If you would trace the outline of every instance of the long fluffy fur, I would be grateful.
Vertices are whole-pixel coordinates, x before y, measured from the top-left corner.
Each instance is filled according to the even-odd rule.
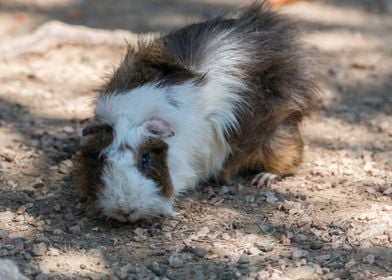
[[[140,43],[137,49],[131,47],[117,71],[103,89],[96,101],[95,118],[113,128],[113,143],[103,149],[121,159],[123,166],[132,165],[133,156],[124,157],[116,154],[120,152],[116,147],[124,143],[137,148],[145,137],[140,127],[151,117],[162,119],[169,124],[176,136],[163,140],[169,145],[167,163],[175,196],[182,191],[212,177],[228,179],[242,168],[264,170],[280,174],[289,172],[300,164],[302,157],[302,141],[298,127],[303,117],[311,111],[314,101],[315,91],[302,46],[297,41],[297,32],[291,23],[261,3],[253,5],[237,17],[220,17],[206,22],[193,24],[164,36]],[[135,185],[143,184],[141,180],[119,188],[109,182],[113,175],[108,170],[101,172],[107,193],[115,193],[115,197],[124,197],[125,192],[134,204],[136,195],[141,200],[157,195],[151,190],[142,195]],[[119,166],[115,172],[128,172]],[[93,187],[86,193],[95,193]],[[141,207],[142,201],[136,204]]]

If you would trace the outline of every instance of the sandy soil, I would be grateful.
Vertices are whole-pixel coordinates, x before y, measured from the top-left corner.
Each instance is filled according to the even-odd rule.
[[[164,31],[192,20],[235,9],[240,1],[230,0],[105,1],[101,0],[2,0],[0,4],[0,140],[0,257],[13,260],[25,276],[32,279],[392,279],[392,21],[390,0],[382,7],[375,1],[317,1],[289,6],[283,11],[296,17],[304,26],[304,39],[318,55],[318,66],[323,78],[319,81],[322,93],[318,111],[304,123],[303,131],[306,144],[306,159],[298,174],[275,184],[270,189],[254,190],[248,186],[250,178],[238,178],[231,186],[204,186],[186,195],[178,205],[178,217],[174,219],[161,219],[135,224],[109,223],[86,215],[84,203],[73,186],[72,158],[79,145],[80,128],[91,113],[90,105],[94,89],[100,85],[103,76],[114,68],[124,52],[124,37],[132,42],[135,38],[134,32],[149,32]],[[74,26],[83,25],[94,29]]]

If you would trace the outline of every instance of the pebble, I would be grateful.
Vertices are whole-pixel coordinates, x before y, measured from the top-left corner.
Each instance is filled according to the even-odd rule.
[[[23,204],[22,206],[18,208],[16,212],[18,215],[22,215],[24,212],[25,214],[26,208]]]
[[[202,237],[207,236],[210,231],[208,227],[206,226],[202,227],[196,234],[198,237]]]
[[[246,195],[245,198],[245,202],[248,203],[254,203],[255,201],[255,196],[253,195]]]
[[[119,269],[114,270],[114,272],[115,276],[116,276],[120,279],[122,280],[127,278],[128,274],[129,273],[125,270],[121,268]]]
[[[26,209],[29,209],[34,207],[34,203],[33,203],[29,202],[31,203],[26,203],[25,205]]]
[[[355,260],[354,259],[350,259],[345,265],[345,268],[348,269],[349,269],[357,264]]]
[[[36,178],[32,184],[32,187],[35,189],[39,189],[44,187],[45,185],[42,179],[38,178],[37,179]]]
[[[76,131],[75,130],[73,127],[69,126],[65,126],[64,128],[63,126],[63,131],[68,134],[72,134]]]
[[[13,162],[16,156],[16,153],[9,149],[4,149],[0,152],[0,156],[4,158],[5,160],[9,162]]]
[[[392,188],[388,188],[384,190],[383,193],[384,195],[388,195],[392,194]]]
[[[12,221],[14,217],[14,213],[13,213],[10,211],[6,211],[4,212],[0,212],[0,222],[4,223],[8,223]]]
[[[169,265],[174,268],[180,268],[184,266],[184,261],[182,260],[180,256],[176,255],[173,255],[169,257],[168,262],[169,260]]]
[[[251,259],[250,258],[248,255],[241,255],[241,256],[238,261],[239,264],[249,264]]]
[[[300,249],[295,249],[292,254],[293,258],[298,259],[302,258],[307,257],[309,253],[308,252],[308,251]]]
[[[54,235],[62,235],[63,233],[64,232],[60,229],[54,229],[53,232]]]
[[[34,279],[37,280],[46,280],[49,278],[43,273],[38,273],[40,274],[36,275]]]
[[[60,164],[59,169],[60,173],[66,174],[70,172],[73,166],[73,162],[70,160],[69,159],[62,161]]]
[[[207,250],[206,250],[202,248],[196,247],[194,247],[189,250],[196,256],[202,258],[207,254]]]
[[[77,234],[81,233],[81,229],[79,225],[74,225],[76,226],[72,226],[68,228],[71,233],[73,234]]]
[[[38,234],[35,239],[34,241],[37,243],[43,242],[46,243],[50,243],[50,241],[47,237],[42,234]]]
[[[255,247],[252,247],[248,249],[247,252],[249,255],[259,255],[261,253],[261,249],[260,251],[259,249]]]
[[[364,262],[362,263],[370,264],[374,264],[375,262],[375,256],[371,254],[370,254],[366,256],[365,256],[362,261]]]
[[[271,191],[267,191],[265,195],[266,197],[266,202],[270,204],[274,204],[280,200],[276,197],[276,196],[275,192]]]
[[[306,265],[305,266],[301,266],[289,269],[287,272],[287,275],[290,275],[290,279],[296,280],[297,279],[315,279],[316,270],[312,266]]]
[[[147,265],[147,269],[148,268],[158,276],[162,276],[163,275],[165,271],[162,269],[157,261],[155,261],[151,262],[151,263]]]
[[[60,255],[60,251],[58,249],[54,248],[49,248],[48,253],[49,256],[58,256]]]
[[[222,196],[228,193],[230,190],[227,186],[221,186],[223,187],[219,190],[218,195],[221,196]]]
[[[32,255],[28,252],[24,252],[23,256],[25,260],[30,261],[32,259]]]
[[[312,220],[309,217],[305,216],[306,217],[301,217],[303,218],[299,219],[297,223],[298,227],[302,227],[306,225],[311,224]]]
[[[24,251],[24,242],[22,238],[17,238],[13,239],[12,243],[14,247],[14,249],[16,252],[20,252]]]
[[[312,243],[311,241],[310,248],[313,250],[317,250],[322,249],[324,244],[322,243],[324,242],[317,241],[313,241]]]
[[[47,247],[45,243],[43,242],[36,244],[33,245],[32,250],[33,255],[37,256],[41,256],[45,255],[45,254],[47,251]]]
[[[2,229],[0,229],[0,238],[2,239],[6,237],[8,237],[8,232]]]
[[[294,239],[296,243],[304,243],[308,238],[306,235],[302,234],[298,234],[294,236]]]

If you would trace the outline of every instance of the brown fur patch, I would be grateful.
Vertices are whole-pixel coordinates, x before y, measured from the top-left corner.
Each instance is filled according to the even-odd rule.
[[[204,75],[193,72],[185,66],[171,53],[165,48],[161,38],[157,38],[154,40],[149,42],[143,41],[139,42],[137,49],[132,46],[128,46],[127,53],[119,67],[112,76],[108,82],[101,91],[104,94],[113,94],[121,92],[121,91],[130,90],[148,83],[152,83],[156,82],[159,86],[178,84],[190,80],[194,80],[196,83],[203,79]]]
[[[170,198],[173,193],[173,186],[170,177],[167,159],[168,145],[163,141],[159,139],[155,138],[148,138],[137,150],[138,168],[142,174],[158,183],[158,184],[161,189],[162,194],[166,197]],[[144,154],[149,154],[149,164],[148,168],[144,169],[141,163],[141,159]]]
[[[102,172],[104,165],[104,158],[101,154],[102,150],[109,146],[113,140],[112,131],[101,130],[87,136],[83,141],[79,153],[76,158],[76,167],[78,178],[78,187],[83,196],[87,198],[91,210],[97,210],[95,206],[96,201],[99,191],[102,189],[103,185],[101,178]]]

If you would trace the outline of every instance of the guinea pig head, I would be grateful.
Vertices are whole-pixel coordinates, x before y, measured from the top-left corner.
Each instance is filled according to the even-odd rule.
[[[117,120],[111,130],[105,129],[104,135],[101,128],[86,128],[87,134],[90,130],[91,134],[86,136],[93,145],[105,135],[110,138],[110,142],[106,141],[105,145],[101,145],[93,155],[95,162],[85,162],[90,165],[83,168],[88,170],[87,174],[94,174],[96,178],[84,180],[84,184],[92,183],[92,192],[94,196],[94,205],[105,216],[124,222],[129,221],[133,222],[139,219],[153,216],[173,214],[173,188],[168,165],[168,151],[169,147],[165,140],[174,135],[168,123],[162,119],[153,117],[143,122],[139,125],[131,125],[126,118]],[[82,153],[89,149],[82,146]],[[90,139],[97,137],[101,138],[95,141]],[[94,168],[98,170],[89,170]]]

